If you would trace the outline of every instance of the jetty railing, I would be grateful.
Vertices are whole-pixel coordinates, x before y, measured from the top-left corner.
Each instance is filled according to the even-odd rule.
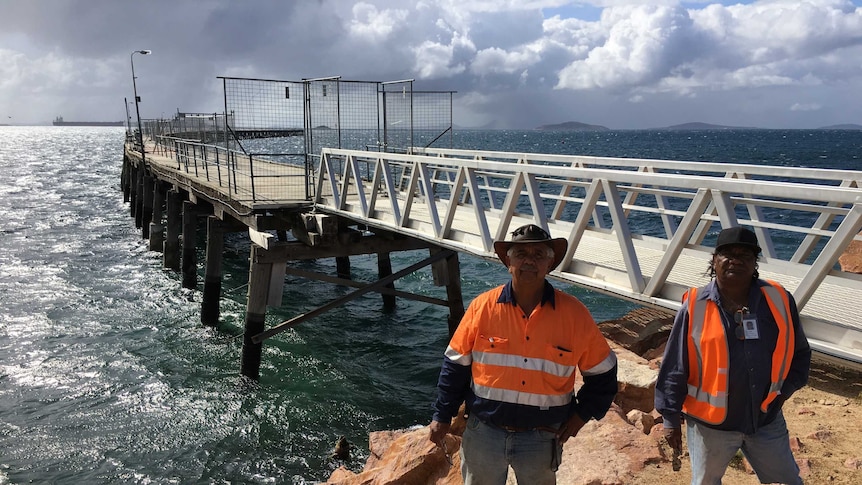
[[[310,200],[313,171],[307,165],[307,158],[303,153],[265,154],[246,153],[198,141],[168,136],[157,136],[154,153],[170,158],[177,163],[173,168],[225,190],[231,200],[236,200],[241,202],[262,203],[290,200]]]
[[[523,223],[534,223],[569,241],[569,250],[553,277],[650,306],[676,310],[685,289],[709,282],[706,272],[715,237],[721,228],[745,224],[755,230],[764,252],[758,264],[761,277],[779,281],[794,294],[810,341],[815,350],[850,361],[862,361],[862,276],[842,271],[837,260],[862,229],[862,172],[734,164],[608,158],[440,149],[414,149],[419,155],[323,149],[313,199],[318,208],[350,218],[373,227],[381,227],[485,258],[495,258],[492,242]]]

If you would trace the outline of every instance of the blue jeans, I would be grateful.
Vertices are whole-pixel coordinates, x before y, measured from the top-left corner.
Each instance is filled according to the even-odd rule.
[[[556,485],[555,470],[552,466],[556,444],[555,434],[549,431],[537,430],[518,432],[510,432],[482,422],[474,416],[470,416],[463,434],[460,453],[461,459],[461,473],[465,485],[504,485],[507,479],[508,467],[512,467],[518,483],[524,485]]]
[[[757,430],[754,434],[748,435],[739,432],[716,430],[692,420],[687,420],[687,443],[690,455],[692,474],[691,485],[719,485],[729,463],[740,448],[754,470],[761,483],[802,484],[803,480],[799,476],[799,469],[790,450],[789,436],[783,415],[780,411],[775,421]]]

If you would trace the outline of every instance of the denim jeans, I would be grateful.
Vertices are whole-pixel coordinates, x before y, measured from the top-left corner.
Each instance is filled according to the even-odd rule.
[[[754,434],[748,435],[738,432],[716,430],[692,420],[687,420],[687,443],[690,456],[692,472],[692,485],[719,485],[729,463],[740,448],[754,470],[761,483],[802,484],[803,480],[799,476],[799,469],[790,450],[789,436],[783,415],[780,411],[775,421],[757,430]]]
[[[556,483],[555,470],[552,466],[556,444],[554,432],[539,430],[519,432],[510,432],[494,426],[483,423],[474,416],[470,416],[462,438],[461,455],[461,473],[465,485],[505,485],[509,466],[511,466],[519,485],[552,485]]]

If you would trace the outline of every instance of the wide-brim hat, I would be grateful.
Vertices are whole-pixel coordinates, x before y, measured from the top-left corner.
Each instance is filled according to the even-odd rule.
[[[759,254],[761,250],[757,240],[756,234],[750,230],[740,226],[723,229],[719,234],[717,240],[715,249],[718,251],[725,246],[734,245],[739,245],[746,246],[755,251],[755,254]]]
[[[511,234],[511,240],[507,241],[494,241],[494,249],[498,257],[505,266],[509,267],[509,260],[507,254],[512,245],[532,243],[544,243],[554,250],[554,259],[550,267],[551,270],[557,267],[565,256],[568,244],[566,238],[551,238],[550,234],[539,226],[532,224],[528,224],[515,229]]]

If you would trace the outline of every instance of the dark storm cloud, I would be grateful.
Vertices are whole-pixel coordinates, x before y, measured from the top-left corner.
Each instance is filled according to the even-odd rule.
[[[338,75],[355,80],[416,79],[415,89],[457,90],[461,125],[479,125],[493,121],[502,126],[523,127],[572,120],[618,127],[647,127],[666,119],[668,124],[697,120],[725,124],[749,124],[751,105],[759,108],[758,122],[768,126],[811,126],[860,121],[855,113],[862,112],[859,97],[847,95],[862,87],[862,9],[848,0],[822,0],[735,2],[629,2],[625,0],[596,0],[588,10],[569,0],[378,0],[244,1],[0,0],[0,114],[39,123],[62,113],[67,118],[121,118],[123,98],[131,99],[130,53],[137,49],[152,49],[152,56],[133,56],[144,117],[155,117],[176,111],[214,111],[224,104],[218,75],[291,80]],[[579,12],[592,12],[582,19],[571,17]]]

